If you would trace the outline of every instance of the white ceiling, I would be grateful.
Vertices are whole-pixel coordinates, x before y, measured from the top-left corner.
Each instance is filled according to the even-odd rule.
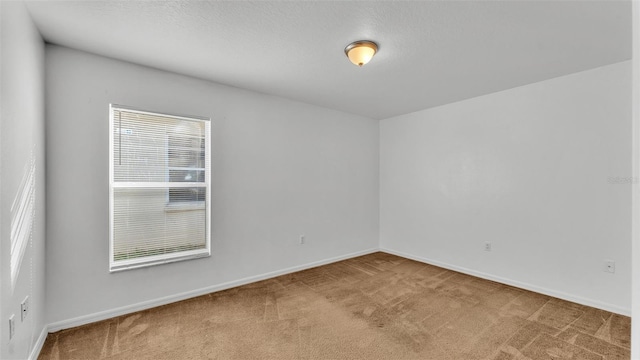
[[[631,58],[631,1],[473,1],[472,2],[452,1],[344,1],[256,1],[45,1],[29,2],[28,7],[45,41],[153,67],[379,119],[415,111],[617,62]],[[362,68],[352,65],[342,51],[349,42],[362,39],[375,40],[381,48],[370,64]]]

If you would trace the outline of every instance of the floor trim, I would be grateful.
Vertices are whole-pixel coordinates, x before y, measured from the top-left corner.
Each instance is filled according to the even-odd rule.
[[[44,325],[40,334],[29,355],[28,360],[37,360],[38,357],[41,351],[44,344],[49,331],[49,329],[48,325]]]
[[[398,256],[432,265],[462,273],[480,278],[489,280],[512,286],[526,290],[554,297],[576,303],[604,310],[626,316],[631,316],[631,311],[627,309],[611,304],[581,297],[530,284],[477,271],[471,269],[445,263],[431,259],[409,254],[403,252],[381,247],[379,251]]]
[[[316,267],[380,251],[377,247],[369,249],[335,257],[279,270],[228,282],[203,288],[181,293],[160,298],[112,309],[78,317],[49,324],[48,329],[49,332],[54,332],[65,329],[79,326],[151,308],[203,295],[210,293],[240,286],[259,281],[291,273]]]
[[[477,277],[497,282],[526,290],[601,309],[630,317],[630,311],[615,305],[592,300],[510,279],[496,276],[466,268],[386,248],[372,248],[361,251],[300,265],[245,278],[207,287],[134,304],[53,323],[44,326],[29,356],[29,360],[37,360],[49,332],[54,332],[140,311],[203,295],[210,293],[244,285],[255,282],[344,260],[377,252],[383,252]]]

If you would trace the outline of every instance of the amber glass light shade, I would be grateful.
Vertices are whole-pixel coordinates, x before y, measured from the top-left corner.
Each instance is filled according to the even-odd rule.
[[[361,67],[369,62],[378,50],[378,47],[376,43],[369,41],[357,41],[350,44],[345,48],[345,52],[350,61],[354,64]]]

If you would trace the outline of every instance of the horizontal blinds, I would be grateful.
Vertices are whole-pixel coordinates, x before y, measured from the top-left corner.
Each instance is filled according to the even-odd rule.
[[[195,120],[191,121],[167,117],[122,111],[114,111],[114,152],[113,156],[114,166],[114,181],[143,182],[196,181],[204,182],[205,157],[204,150],[206,122]]]
[[[164,200],[167,192],[172,188],[136,188],[132,189],[116,188],[114,192],[114,260],[121,260],[154,255],[167,254],[182,251],[206,248],[205,234],[206,217],[204,203],[201,207],[190,208],[183,211],[168,211]],[[179,188],[191,191],[195,191],[200,188]]]
[[[114,108],[112,112],[112,207],[112,265],[121,262],[132,263],[132,259],[144,262],[151,257],[157,259],[195,250],[208,250],[207,222],[209,162],[208,147],[209,121],[160,115]]]

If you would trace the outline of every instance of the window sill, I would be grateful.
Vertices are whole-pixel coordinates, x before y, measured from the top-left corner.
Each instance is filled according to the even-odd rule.
[[[170,203],[165,205],[165,212],[169,212],[190,211],[201,210],[205,209],[205,201],[195,201],[193,202]]]
[[[200,249],[198,250],[194,250],[169,254],[159,255],[126,260],[115,261],[110,263],[110,272],[112,273],[121,271],[134,269],[158,265],[175,262],[200,258],[212,256],[210,249]]]

